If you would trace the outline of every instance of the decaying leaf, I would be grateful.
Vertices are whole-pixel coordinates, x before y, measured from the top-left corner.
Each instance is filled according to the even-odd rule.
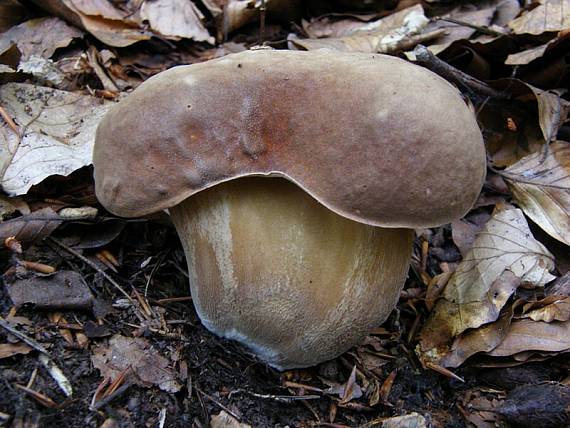
[[[38,241],[50,235],[63,221],[58,214],[48,207],[4,222],[0,222],[0,241],[4,242],[10,237],[14,237],[16,240],[25,245]]]
[[[420,41],[416,38],[428,22],[422,7],[418,4],[395,13],[375,22],[370,23],[364,27],[354,29],[349,35],[339,38],[307,39],[289,39],[290,43],[297,48],[311,50],[325,48],[346,51],[378,53],[384,53],[393,52],[399,49],[409,49]],[[428,38],[434,36],[428,34]]]
[[[210,428],[252,428],[251,425],[239,422],[237,419],[225,411],[223,410],[218,414],[212,416],[210,422]]]
[[[177,392],[182,388],[177,379],[177,375],[170,365],[170,361],[163,356],[144,338],[130,338],[115,334],[109,341],[109,346],[100,346],[95,349],[92,358],[93,365],[100,370],[103,376],[113,379],[130,367],[136,375],[134,382],[145,387],[156,385],[162,390],[173,393]]]
[[[0,359],[13,357],[13,356],[21,354],[27,354],[33,350],[31,347],[23,343],[18,343],[14,344],[10,343],[2,343],[0,346]]]
[[[527,308],[525,306],[525,313],[523,317],[529,318],[535,321],[542,321],[546,322],[559,321],[566,321],[570,320],[570,297],[564,296],[549,296],[539,302],[535,302]]]
[[[197,41],[206,41],[212,44],[214,43],[214,39],[207,31],[202,22],[204,18],[202,14],[193,2],[185,0],[156,0],[143,2],[140,10],[141,18],[148,21],[152,29],[163,36],[174,38],[186,38],[193,39]]]
[[[68,46],[74,38],[78,38],[83,36],[83,32],[75,27],[71,26],[59,18],[53,17],[46,17],[42,18],[38,18],[27,21],[12,28],[8,31],[0,35],[0,54],[4,53],[12,44],[16,45],[21,55],[20,61],[28,60],[34,55],[46,59],[51,57],[56,49]]]
[[[421,338],[418,350],[421,359],[439,364],[450,351],[450,342],[463,332],[497,320],[501,310],[511,295],[522,282],[527,286],[539,287],[556,278],[548,272],[554,268],[553,256],[543,245],[534,239],[521,210],[508,207],[496,210],[493,216],[478,235],[471,250],[457,268],[444,291],[443,296],[437,303],[421,333]]]
[[[529,217],[551,236],[567,245],[570,245],[570,144],[563,142],[555,142],[539,152],[529,155],[505,170],[503,175],[517,203]]]
[[[219,32],[225,36],[239,28],[260,19],[260,14],[261,0],[255,0],[248,1],[238,0],[230,0],[226,1],[214,0],[208,0],[204,2],[210,11],[216,16],[219,23]],[[265,0],[265,5],[268,16],[279,19],[286,22],[294,20],[301,10],[302,1],[298,0]],[[226,7],[221,7],[220,3],[224,4]]]
[[[455,368],[461,365],[466,359],[479,352],[491,351],[501,343],[507,334],[512,319],[513,313],[512,309],[503,312],[497,321],[482,326],[476,329],[471,330],[458,336],[454,341],[450,351],[441,362],[442,366]]]
[[[40,276],[24,279],[6,280],[6,285],[9,295],[15,306],[19,307],[26,304],[30,304],[36,307],[46,309],[90,309],[93,303],[94,298],[87,284],[81,275],[74,271],[59,271],[53,275],[47,276]]]
[[[567,118],[570,111],[570,104],[564,100],[556,93],[542,90],[517,79],[499,79],[492,83],[493,88],[499,91],[505,91],[511,94],[512,100],[492,102],[482,108],[479,118],[486,134],[486,143],[493,165],[497,167],[510,166],[524,157],[541,150],[544,144],[552,142],[556,137],[558,131]]]
[[[527,351],[558,352],[566,351],[570,349],[570,321],[560,322],[548,322],[534,321],[530,319],[520,319],[512,322],[506,335],[502,342],[491,351],[487,352],[488,355],[498,357],[510,356],[516,354]]]
[[[555,32],[570,28],[570,0],[539,0],[540,5],[516,19],[510,22],[509,26],[515,34],[528,34],[539,35],[545,32]]]
[[[26,84],[10,83],[0,87],[0,104],[19,127],[19,135],[2,120],[0,131],[0,183],[4,191],[11,195],[24,195],[31,186],[54,174],[67,175],[79,168],[91,164],[92,152],[96,126],[111,104],[94,97]]]

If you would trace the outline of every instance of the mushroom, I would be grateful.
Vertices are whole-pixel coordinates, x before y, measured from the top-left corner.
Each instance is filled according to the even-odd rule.
[[[481,189],[486,169],[484,144],[473,113],[453,86],[428,70],[394,57],[356,53],[259,50],[234,54],[195,65],[176,67],[151,78],[110,110],[98,127],[94,153],[96,196],[111,213],[126,217],[140,216],[168,208],[184,247],[195,309],[203,323],[212,333],[241,342],[277,370],[309,366],[333,358],[360,342],[370,329],[384,322],[396,303],[409,267],[414,228],[437,227],[460,217],[470,209]]]

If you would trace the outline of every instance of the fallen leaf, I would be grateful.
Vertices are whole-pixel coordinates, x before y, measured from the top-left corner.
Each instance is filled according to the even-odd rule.
[[[570,0],[539,0],[540,5],[532,10],[525,13],[508,24],[515,34],[528,34],[539,35],[545,32],[556,32],[564,30],[570,27]]]
[[[427,424],[426,419],[421,415],[415,412],[406,415],[391,417],[384,419],[381,425],[382,428],[426,428]]]
[[[570,144],[565,142],[556,142],[551,144],[543,150],[525,157],[515,164],[506,169],[502,174],[510,189],[516,202],[530,218],[552,237],[570,246]]]
[[[521,319],[512,322],[504,339],[501,343],[491,351],[485,353],[490,356],[499,357],[509,356],[528,351],[559,352],[570,350],[570,321],[560,322],[548,322],[535,321],[528,319]]]
[[[546,322],[559,321],[566,321],[570,320],[570,297],[558,296],[549,296],[539,302],[533,302],[532,306],[528,309],[525,308],[525,313],[522,317],[531,319],[534,321],[542,321]]]
[[[14,43],[21,54],[21,61],[27,61],[34,55],[46,59],[51,58],[56,49],[68,46],[74,38],[83,37],[83,32],[75,27],[71,26],[61,19],[54,17],[46,17],[42,18],[38,18],[27,21],[12,28],[8,31],[0,35],[0,54],[4,53]]]
[[[260,14],[261,0],[255,0],[247,1],[239,0],[231,0],[222,2],[225,6],[222,10],[220,6],[214,5],[210,5],[209,10],[218,15],[217,20],[219,24],[218,31],[225,37],[235,30],[253,22],[259,20]],[[266,12],[268,16],[287,22],[295,20],[301,9],[302,2],[299,0],[265,0]],[[214,2],[206,1],[207,5]]]
[[[155,0],[143,2],[140,10],[141,18],[148,21],[151,28],[157,33],[170,38],[185,38],[192,39],[196,41],[204,41],[214,45],[215,40],[208,32],[202,22],[204,17],[197,7],[193,2],[185,0]]]
[[[210,428],[252,428],[250,424],[241,423],[235,418],[224,410],[223,410],[218,414],[212,416],[210,420]]]
[[[478,234],[471,250],[457,268],[422,330],[418,353],[423,361],[439,364],[450,351],[450,342],[465,330],[479,327],[484,324],[496,321],[502,308],[521,283],[527,286],[539,287],[556,278],[548,272],[554,268],[554,258],[545,247],[533,238],[521,210],[512,208],[496,209],[492,217]]]
[[[0,87],[0,104],[20,127],[18,135],[3,122],[3,126],[0,130],[0,158],[1,174],[0,183],[4,191],[11,195],[25,194],[31,186],[54,174],[67,175],[79,168],[91,163],[95,131],[99,121],[111,104],[89,96],[21,83],[9,83]]]
[[[48,236],[62,223],[62,219],[52,209],[48,207],[4,222],[0,222],[0,241],[3,242],[9,237],[13,237],[21,243],[27,245],[40,240]]]
[[[16,355],[23,354],[27,354],[33,350],[32,348],[25,344],[21,343],[13,344],[9,343],[0,344],[0,359],[9,358]]]
[[[94,351],[92,357],[93,365],[101,371],[102,376],[114,379],[129,366],[136,375],[135,383],[147,387],[154,385],[167,392],[176,393],[182,388],[177,379],[177,372],[171,367],[170,362],[155,349],[149,341],[143,338],[130,338],[115,334],[109,341],[109,346],[98,346]]]
[[[0,33],[2,33],[9,30],[12,26],[17,24],[23,20],[28,12],[27,12],[25,7],[16,0],[5,0],[0,2]]]
[[[27,304],[35,305],[34,307],[45,309],[90,309],[93,302],[93,296],[87,284],[81,275],[74,271],[59,271],[52,275],[46,276],[40,276],[24,279],[6,280],[6,287],[10,298],[17,307]]]
[[[467,359],[477,353],[482,352],[491,351],[501,343],[507,334],[513,315],[513,311],[509,307],[509,310],[504,311],[496,322],[487,324],[459,335],[454,341],[450,351],[443,359],[440,364],[445,367],[457,368]]]
[[[373,53],[380,52],[384,53],[393,52],[399,49],[409,49],[419,42],[415,38],[427,24],[428,20],[425,16],[422,6],[418,4],[395,13],[372,23],[360,30],[356,30],[348,36],[339,38],[307,39],[289,39],[290,43],[299,48],[310,50],[325,48],[351,52],[366,52]],[[411,47],[406,45],[411,43]]]
[[[355,14],[330,14],[312,18],[309,22],[302,20],[302,26],[304,31],[311,39],[324,38],[340,38],[348,36],[358,31],[363,31],[368,32],[376,29],[383,24],[376,14],[361,15]]]
[[[482,108],[479,118],[485,130],[487,148],[494,166],[498,167],[509,166],[523,158],[542,149],[544,144],[552,142],[556,137],[559,129],[567,119],[570,111],[570,104],[556,93],[542,90],[517,79],[508,78],[494,81],[490,84],[494,89],[511,93],[511,98],[507,101],[492,101]]]

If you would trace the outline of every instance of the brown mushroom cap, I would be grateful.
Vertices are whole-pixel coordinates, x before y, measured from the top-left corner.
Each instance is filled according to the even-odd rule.
[[[389,227],[430,227],[446,223],[463,215],[472,205],[480,192],[486,168],[483,140],[474,116],[454,87],[433,73],[399,59],[381,55],[319,51],[310,52],[259,50],[234,54],[204,63],[174,68],[148,80],[111,110],[99,125],[94,153],[96,195],[109,211],[121,216],[138,216],[174,206],[193,194],[222,182],[246,176],[264,175],[281,176],[294,182],[321,203],[341,216],[370,225]]]

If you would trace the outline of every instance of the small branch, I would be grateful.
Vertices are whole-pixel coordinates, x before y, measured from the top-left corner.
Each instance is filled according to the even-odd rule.
[[[423,45],[418,45],[413,52],[418,63],[449,81],[465,88],[472,93],[481,96],[499,99],[509,99],[509,95],[495,90],[485,83],[457,69],[438,58],[434,55]]]
[[[502,33],[494,30],[493,30],[488,27],[475,25],[467,22],[447,17],[436,17],[431,18],[431,21],[443,21],[466,27],[471,28],[480,32],[487,35],[500,37],[506,35]]]
[[[26,335],[20,332],[11,326],[12,325],[0,316],[0,326],[16,337],[21,340],[34,349],[44,354],[48,355],[48,351],[44,347],[34,340],[30,338]]]

